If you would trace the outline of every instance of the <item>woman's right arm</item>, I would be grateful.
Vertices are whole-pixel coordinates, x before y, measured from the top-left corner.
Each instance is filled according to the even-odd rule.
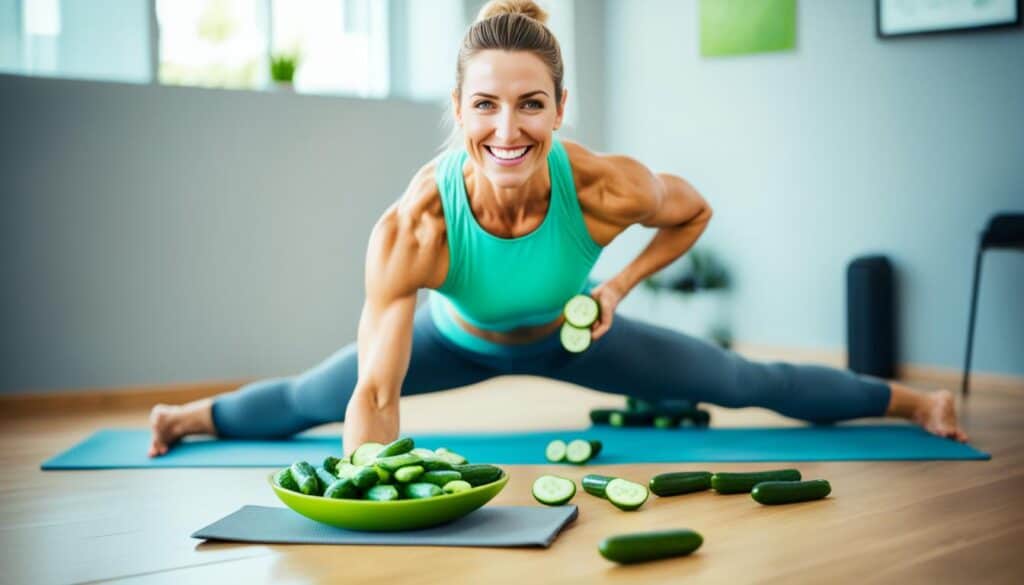
[[[413,197],[391,206],[376,224],[371,234],[367,252],[365,271],[366,297],[358,327],[358,379],[346,410],[343,432],[344,455],[348,455],[363,443],[370,441],[386,444],[397,438],[399,431],[399,400],[402,384],[407,373],[410,361],[417,291],[432,281],[444,236],[443,219],[439,225],[419,209],[423,198]],[[417,188],[415,179],[410,189]]]

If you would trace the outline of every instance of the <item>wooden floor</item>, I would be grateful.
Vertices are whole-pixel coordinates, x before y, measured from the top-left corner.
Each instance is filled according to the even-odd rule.
[[[808,478],[830,479],[834,494],[826,500],[786,507],[762,507],[745,496],[719,496],[709,493],[662,499],[653,496],[639,512],[626,513],[580,491],[573,501],[580,509],[579,518],[547,549],[206,544],[189,538],[189,533],[247,504],[281,506],[264,481],[266,469],[182,469],[40,472],[39,463],[102,427],[140,427],[147,422],[144,408],[0,417],[0,464],[0,583],[27,584],[102,582],[131,583],[326,583],[330,582],[425,583],[758,583],[784,580],[790,583],[1023,583],[1024,569],[1024,391],[977,388],[962,409],[973,444],[993,455],[992,461],[870,462],[792,463]],[[589,408],[622,403],[619,398],[540,379],[509,377],[445,393],[403,399],[402,420],[404,431],[531,429],[586,425]],[[691,557],[620,568],[598,556],[597,545],[606,535],[679,527],[693,528],[705,536],[705,545]],[[539,474],[554,472],[578,480],[587,473],[599,472],[644,482],[656,473],[682,469],[758,470],[785,464],[647,464],[583,467],[505,466],[512,480],[492,504],[536,505],[529,492],[532,482]],[[713,409],[714,426],[796,424],[766,411]],[[340,424],[322,428],[340,436]]]

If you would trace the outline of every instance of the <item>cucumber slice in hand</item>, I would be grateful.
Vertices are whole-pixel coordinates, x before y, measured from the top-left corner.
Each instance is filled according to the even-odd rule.
[[[619,478],[614,478],[605,487],[605,497],[617,507],[625,511],[633,511],[641,507],[646,501],[649,495],[647,487],[630,481]]]
[[[573,326],[579,328],[588,328],[596,322],[599,316],[600,310],[599,304],[590,295],[578,294],[571,298],[566,304],[563,311],[567,322]]]
[[[575,327],[566,321],[562,326],[560,332],[560,340],[564,348],[571,353],[580,353],[588,349],[591,343],[591,331],[588,329],[583,329]]]
[[[532,493],[535,499],[539,502],[546,505],[553,506],[562,505],[570,501],[576,493],[576,487],[573,481],[565,478],[549,475],[545,475],[538,478],[534,483],[532,487]]]

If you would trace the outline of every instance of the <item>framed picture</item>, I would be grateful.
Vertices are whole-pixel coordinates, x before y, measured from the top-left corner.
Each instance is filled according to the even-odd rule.
[[[1020,26],[1021,22],[1021,0],[876,0],[876,14],[877,36],[882,38],[939,33],[943,32],[988,29]]]

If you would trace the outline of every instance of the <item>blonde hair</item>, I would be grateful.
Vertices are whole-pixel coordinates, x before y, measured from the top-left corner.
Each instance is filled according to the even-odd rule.
[[[548,18],[547,12],[531,0],[490,0],[479,12],[477,18],[464,37],[457,60],[455,94],[460,100],[465,68],[469,61],[480,52],[487,50],[520,51],[532,53],[542,60],[547,67],[554,83],[556,104],[560,104],[563,91],[563,62],[559,44],[553,33],[545,25]],[[449,106],[447,119],[452,131],[441,149],[448,150],[456,148],[461,141],[461,131],[456,122],[453,109]]]

